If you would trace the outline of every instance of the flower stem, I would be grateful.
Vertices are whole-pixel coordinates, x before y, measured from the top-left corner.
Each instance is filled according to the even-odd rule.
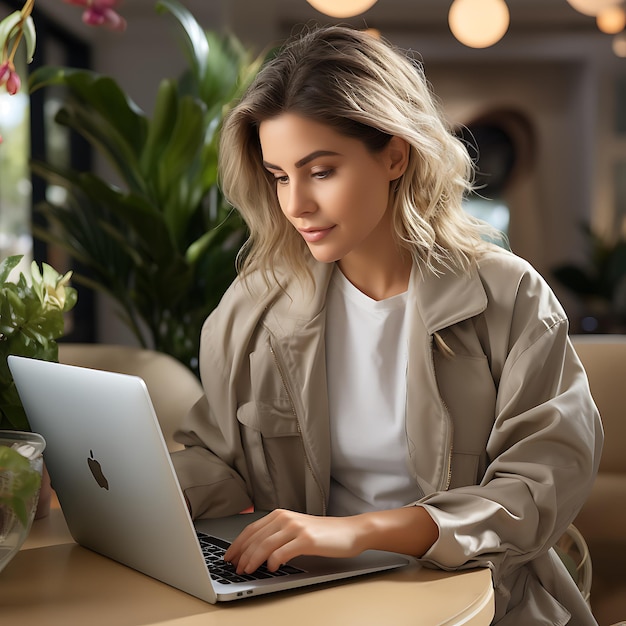
[[[12,70],[14,67],[14,58],[23,35],[23,25],[26,19],[31,15],[34,5],[35,0],[26,0],[21,10],[20,9],[21,17],[20,21],[17,25],[18,31],[15,38],[12,49],[8,57],[9,65]],[[8,39],[4,53],[8,52]]]

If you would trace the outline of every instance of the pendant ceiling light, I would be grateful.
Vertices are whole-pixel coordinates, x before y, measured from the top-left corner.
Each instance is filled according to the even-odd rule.
[[[494,44],[502,38],[508,29],[510,21],[510,15],[505,0],[455,0],[450,8],[448,18],[450,30],[457,39],[466,46],[476,48],[485,48]]]
[[[613,51],[615,55],[621,58],[626,58],[626,33],[619,33],[613,38],[612,47]]]
[[[332,17],[345,18],[355,16],[365,12],[375,4],[377,0],[307,0],[309,4],[322,13]]]
[[[626,23],[626,13],[621,6],[612,6],[604,9],[597,15],[596,20],[598,28],[603,32],[609,34],[616,34],[624,30]]]
[[[583,14],[595,17],[603,10],[609,7],[619,5],[622,0],[566,0],[574,9]]]

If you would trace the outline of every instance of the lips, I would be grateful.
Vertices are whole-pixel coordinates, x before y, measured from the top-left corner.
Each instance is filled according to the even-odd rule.
[[[334,226],[323,228],[317,228],[315,227],[303,229],[298,229],[300,233],[304,239],[307,243],[315,243],[320,241],[326,237],[334,228]]]

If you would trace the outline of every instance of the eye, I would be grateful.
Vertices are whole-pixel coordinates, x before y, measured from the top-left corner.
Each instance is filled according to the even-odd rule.
[[[312,173],[313,178],[322,180],[330,177],[334,172],[334,170],[330,169],[320,171],[316,171]]]
[[[285,185],[287,184],[289,179],[287,175],[283,175],[279,176],[274,176],[274,180],[277,185]]]

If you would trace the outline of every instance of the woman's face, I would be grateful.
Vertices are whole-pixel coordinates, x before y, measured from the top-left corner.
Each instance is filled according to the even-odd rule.
[[[292,113],[286,113],[260,123],[259,134],[264,165],[276,181],[276,193],[282,212],[304,239],[314,257],[321,262],[370,262],[394,244],[389,209],[390,183],[404,172],[406,156],[406,144],[395,136],[382,151],[374,154],[359,140],[342,135],[329,126]]]

